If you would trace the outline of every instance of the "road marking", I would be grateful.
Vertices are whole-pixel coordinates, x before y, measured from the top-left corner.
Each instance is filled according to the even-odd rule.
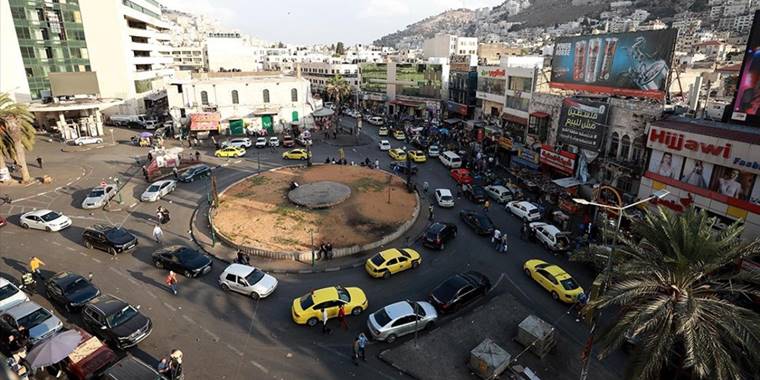
[[[250,363],[259,369],[266,374],[270,373],[269,372],[269,370],[262,365],[252,360],[250,360]]]
[[[102,261],[96,258],[92,257],[91,259],[96,262],[98,263],[102,263]]]
[[[86,257],[88,255],[84,253],[85,252],[77,251],[77,253],[79,253],[81,255]]]
[[[66,247],[67,250],[71,251],[75,251],[75,249],[71,247]]]
[[[215,341],[217,342],[219,341],[219,337],[207,329],[206,328],[202,328],[203,331],[208,335]]]
[[[62,246],[62,244],[56,241],[52,241],[52,245],[53,244],[57,246]]]
[[[131,208],[135,207],[135,206],[139,203],[136,202],[132,204],[128,207]]]
[[[228,343],[226,344],[227,348],[228,348],[239,356],[243,356],[244,355],[242,351],[239,350],[233,346]]]
[[[158,298],[156,294],[155,294],[151,291],[150,290],[146,290],[146,293],[153,298],[156,299]]]
[[[188,316],[183,314],[182,317],[187,321],[192,324],[198,324],[195,321]]]
[[[176,308],[169,304],[165,302],[163,302],[163,305],[170,309],[171,311],[176,312],[177,310]]]
[[[140,286],[140,283],[136,281],[136,280],[132,278],[128,278],[128,281],[137,286]]]

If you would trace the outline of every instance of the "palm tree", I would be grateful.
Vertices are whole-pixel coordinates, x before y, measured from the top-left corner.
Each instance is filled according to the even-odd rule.
[[[634,232],[643,239],[635,241],[623,236],[623,243],[615,252],[618,261],[606,292],[589,303],[586,312],[605,311],[605,316],[612,325],[601,330],[595,338],[601,348],[599,356],[604,357],[632,337],[636,343],[628,376],[637,379],[679,378],[728,380],[743,378],[744,371],[757,374],[760,370],[760,315],[735,303],[736,298],[759,296],[760,274],[735,271],[736,261],[760,254],[760,238],[746,243],[740,240],[743,227],[736,223],[717,233],[713,228],[717,221],[702,211],[691,208],[678,216],[662,210],[646,212],[644,219],[634,224]]]
[[[337,74],[334,77],[329,79],[326,85],[326,91],[328,96],[334,98],[335,108],[335,113],[333,117],[333,125],[337,130],[338,124],[338,117],[342,104],[343,99],[350,95],[351,89],[347,81]]]
[[[29,182],[31,178],[29,172],[26,161],[26,150],[32,151],[35,141],[35,133],[32,123],[34,119],[27,106],[13,101],[8,94],[0,93],[0,156],[5,155],[15,159],[21,172],[22,182]],[[4,166],[4,159],[2,162]]]

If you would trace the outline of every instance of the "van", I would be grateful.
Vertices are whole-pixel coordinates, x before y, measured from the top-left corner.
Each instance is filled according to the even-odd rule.
[[[439,159],[443,165],[447,167],[453,169],[462,167],[462,160],[458,155],[451,151],[446,151],[439,155]]]

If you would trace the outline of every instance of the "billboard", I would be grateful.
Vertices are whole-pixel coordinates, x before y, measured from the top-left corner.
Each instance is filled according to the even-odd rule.
[[[558,141],[574,145],[580,148],[599,152],[602,148],[608,115],[609,106],[605,103],[571,98],[565,98],[562,105],[557,136]]]
[[[663,98],[667,89],[667,81],[670,70],[677,33],[676,29],[660,30],[567,37],[558,38],[555,45],[550,86],[555,88],[638,97]]]
[[[756,11],[754,18],[754,23],[748,39],[748,44],[741,70],[735,100],[734,98],[733,111],[731,117],[732,121],[737,121],[752,125],[760,125],[760,11]]]
[[[190,114],[191,123],[190,124],[190,131],[206,131],[219,130],[220,126],[220,113],[215,113],[208,112],[210,113],[196,113]]]
[[[100,94],[98,80],[95,72],[50,72],[48,76],[51,88],[51,92],[54,97],[64,96],[87,95],[93,95]]]

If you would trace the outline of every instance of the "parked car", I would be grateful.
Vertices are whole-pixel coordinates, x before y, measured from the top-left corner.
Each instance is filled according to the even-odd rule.
[[[82,203],[81,207],[84,209],[90,209],[101,208],[105,206],[111,198],[112,199],[117,193],[117,186],[114,184],[107,184],[104,186],[99,186],[92,189],[85,198]]]
[[[285,134],[284,136],[283,134],[282,145],[283,147],[288,148],[295,146],[295,143],[292,136]]]
[[[227,291],[234,291],[249,296],[254,299],[266,298],[274,292],[278,285],[277,279],[270,275],[254,267],[241,264],[233,263],[227,267],[219,277],[218,282],[221,288]]]
[[[389,166],[390,170],[395,173],[403,175],[407,175],[411,172],[412,175],[416,175],[418,171],[418,167],[413,165],[408,167],[405,162],[391,162]]]
[[[280,145],[280,141],[278,137],[274,136],[273,136],[269,138],[269,146],[272,147],[279,147]]]
[[[81,136],[74,139],[70,141],[72,145],[80,146],[92,144],[102,144],[104,140],[100,137],[85,136]]]
[[[264,148],[268,146],[268,141],[266,137],[259,137],[256,139],[255,146],[257,148]]]
[[[381,136],[388,136],[389,134],[389,130],[387,127],[383,126],[380,126],[378,130],[378,135]]]
[[[238,138],[233,138],[222,143],[221,147],[228,147],[249,148],[252,146],[252,142],[250,138],[246,137],[236,137]]]
[[[136,345],[150,335],[152,331],[152,320],[139,312],[140,306],[134,306],[121,299],[109,294],[97,296],[82,308],[82,318],[86,327],[90,332],[120,349],[128,348]]]
[[[401,301],[389,305],[369,315],[367,322],[368,329],[373,339],[379,341],[384,341],[388,343],[392,343],[399,337],[418,331],[424,330],[432,326],[438,318],[438,314],[433,305],[428,302],[422,301],[418,301],[413,304],[407,301]]]
[[[173,245],[155,251],[152,255],[152,261],[154,266],[161,269],[167,269],[183,275],[190,278],[199,276],[210,272],[212,268],[212,261],[210,257],[200,251],[179,245]]]
[[[571,240],[568,234],[561,231],[555,226],[547,223],[539,222],[529,223],[530,232],[536,239],[539,243],[549,250],[557,252],[561,252],[569,250]]]
[[[440,153],[440,148],[437,146],[439,145],[432,145],[428,147],[428,153],[427,153],[429,157],[434,158],[438,157]]]
[[[120,360],[112,365],[102,372],[100,379],[103,380],[167,380],[164,376],[160,374],[151,366],[136,358],[129,353]]]
[[[19,304],[29,301],[27,294],[22,291],[13,283],[5,278],[0,277],[0,316],[5,311]]]
[[[185,170],[178,175],[178,181],[186,183],[193,182],[197,179],[203,177],[209,177],[211,174],[211,168],[204,164],[200,164],[191,167]]]
[[[462,187],[464,188],[463,195],[468,199],[473,202],[477,204],[481,204],[485,202],[487,198],[486,191],[482,186],[475,184],[466,184]]]
[[[302,134],[296,139],[296,143],[304,147],[314,144],[311,138],[309,137],[307,137],[303,134]]]
[[[30,228],[44,230],[51,232],[59,231],[71,226],[72,222],[70,218],[60,213],[46,209],[39,209],[41,210],[30,211],[20,216],[20,224],[22,228],[28,229]]]
[[[64,307],[69,312],[80,309],[83,305],[99,295],[101,291],[96,287],[87,279],[80,275],[70,272],[62,272],[56,274],[46,281],[45,286],[46,296],[53,302]]]
[[[492,235],[495,227],[492,221],[489,216],[484,213],[472,210],[460,210],[460,216],[463,221],[474,230],[475,233],[482,236],[487,236]]]
[[[138,243],[138,239],[132,234],[122,227],[118,227],[105,224],[96,224],[85,229],[82,235],[84,245],[89,249],[96,248],[107,252],[113,255],[127,251],[136,247]]]
[[[94,336],[82,329],[75,327],[71,330],[78,332],[80,337],[79,344],[61,363],[65,365],[65,372],[70,380],[89,380],[94,378],[113,363],[117,361],[118,357],[114,351]],[[155,377],[150,380],[159,380],[160,378]]]
[[[440,313],[447,313],[460,309],[466,305],[470,304],[477,299],[485,295],[491,286],[490,280],[484,274],[474,271],[469,271],[463,273],[455,274],[440,284],[432,290],[429,299],[430,301]]]
[[[549,292],[554,300],[559,300],[565,303],[575,303],[580,295],[584,293],[583,288],[568,274],[563,269],[556,265],[552,265],[542,260],[535,259],[524,262],[524,273]]]
[[[425,232],[423,243],[424,246],[435,249],[444,250],[446,242],[455,238],[457,234],[457,226],[451,223],[439,222],[435,222],[429,226]]]
[[[406,153],[403,149],[397,148],[393,148],[395,149],[390,149],[388,152],[389,157],[394,160],[401,161],[407,160],[406,159]]]
[[[346,313],[356,316],[362,313],[368,306],[368,301],[364,292],[359,287],[349,287],[335,286],[314,290],[293,300],[291,311],[293,321],[298,324],[305,324],[309,326],[315,326],[323,317],[323,310],[327,309],[328,319],[333,318],[338,316],[339,306],[343,306]]]
[[[406,135],[405,135],[404,131],[400,130],[396,130],[393,132],[393,136],[396,140],[403,141],[406,139]]]
[[[444,207],[448,208],[450,207],[454,207],[455,202],[454,201],[454,197],[449,189],[435,189],[435,198],[437,203],[440,207]]]
[[[521,220],[529,222],[538,220],[542,217],[539,208],[535,205],[526,201],[511,201],[506,204],[506,209],[510,211],[514,215],[521,219]]]
[[[415,269],[420,265],[422,258],[418,252],[410,248],[404,248],[400,249],[394,248],[390,248],[382,251],[365,261],[365,269],[370,276],[377,278],[382,278],[387,279],[393,274],[410,269]]]
[[[427,161],[427,158],[424,152],[420,150],[410,150],[409,149],[408,154],[413,162],[419,163],[423,163]]]
[[[367,120],[370,124],[374,125],[379,126],[384,124],[384,119],[381,117],[376,116],[372,116]]]
[[[514,193],[508,188],[504,186],[498,185],[489,185],[484,188],[485,191],[491,199],[492,199],[497,203],[503,204],[510,201],[516,199]]]
[[[468,169],[460,168],[458,169],[453,169],[450,171],[450,175],[455,182],[459,184],[470,184],[474,181],[470,174],[470,172]]]
[[[289,151],[287,151],[282,154],[282,158],[284,159],[293,160],[307,160],[307,158],[312,154],[304,149],[298,148],[297,149],[293,149]]]
[[[215,151],[214,156],[221,158],[238,158],[243,156],[246,154],[246,150],[242,148],[238,147],[229,146]]]
[[[153,202],[157,201],[168,194],[176,189],[176,181],[172,180],[161,180],[153,183],[142,193],[140,199],[145,202]]]
[[[380,140],[380,142],[378,144],[379,149],[382,151],[389,151],[391,148],[391,146],[388,140]]]
[[[3,316],[17,328],[22,325],[29,333],[29,339],[32,344],[35,344],[50,337],[62,329],[63,325],[62,321],[49,310],[32,301],[28,301],[17,305],[5,311]]]

